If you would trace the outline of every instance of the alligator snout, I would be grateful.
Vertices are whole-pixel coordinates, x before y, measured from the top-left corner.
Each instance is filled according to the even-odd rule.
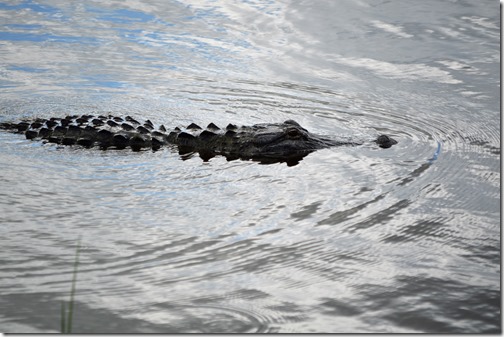
[[[390,137],[386,135],[381,135],[374,141],[382,148],[389,148],[393,145],[397,144],[397,141]]]

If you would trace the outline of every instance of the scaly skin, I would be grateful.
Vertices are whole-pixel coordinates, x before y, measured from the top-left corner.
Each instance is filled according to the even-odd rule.
[[[142,124],[131,117],[124,117],[84,115],[80,116],[75,115],[62,118],[38,119],[16,123],[0,123],[0,128],[9,130],[19,133],[24,133],[27,139],[42,139],[49,142],[66,145],[80,145],[86,147],[98,146],[102,149],[114,148],[119,149],[130,148],[134,151],[145,149],[157,150],[163,146],[170,145],[177,146],[180,154],[185,154],[197,152],[205,161],[217,155],[223,155],[229,160],[237,159],[254,160],[264,163],[285,162],[289,165],[294,165],[306,155],[318,149],[346,145],[359,145],[363,143],[344,140],[337,140],[311,133],[292,120],[276,124],[258,124],[238,127],[230,123],[224,130],[211,123],[204,129],[193,123],[184,129],[176,128],[169,132],[162,124],[157,130],[149,119]],[[397,143],[395,140],[385,135],[381,135],[374,142],[383,148],[387,148]]]

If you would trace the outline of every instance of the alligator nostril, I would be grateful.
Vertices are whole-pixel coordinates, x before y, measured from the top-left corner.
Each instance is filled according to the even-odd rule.
[[[389,148],[393,145],[397,144],[397,141],[390,137],[386,135],[380,135],[376,140],[375,142],[381,147],[384,148]]]

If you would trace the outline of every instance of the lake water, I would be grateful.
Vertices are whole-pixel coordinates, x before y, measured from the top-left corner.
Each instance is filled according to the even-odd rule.
[[[81,240],[73,323],[75,333],[216,332],[362,332],[497,333],[501,331],[500,254],[500,33],[499,4],[495,1],[106,1],[13,1],[0,2],[0,122],[30,117],[57,117],[82,113],[125,115],[173,127],[190,124],[250,124],[294,119],[313,133],[371,139],[382,132],[393,136],[399,143],[388,150],[369,145],[325,149],[310,154],[295,166],[213,158],[206,163],[196,156],[183,161],[174,150],[131,152],[65,147],[28,140],[17,134],[0,131],[0,332],[59,332],[61,301],[68,302],[77,242]]]

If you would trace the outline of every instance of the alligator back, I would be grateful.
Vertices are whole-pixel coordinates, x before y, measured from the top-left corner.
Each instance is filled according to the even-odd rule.
[[[130,146],[134,151],[138,151],[144,148],[150,148],[157,149],[165,143],[163,139],[166,135],[166,129],[161,125],[158,130],[154,130],[153,124],[148,120],[142,124],[129,116],[125,117],[82,115],[83,116],[74,115],[61,118],[26,120],[16,123],[1,123],[0,128],[7,129],[20,133],[24,133],[27,139],[41,139],[48,142],[66,145],[72,145],[77,144],[86,147],[90,147],[97,146],[103,149],[112,148],[123,149]]]

